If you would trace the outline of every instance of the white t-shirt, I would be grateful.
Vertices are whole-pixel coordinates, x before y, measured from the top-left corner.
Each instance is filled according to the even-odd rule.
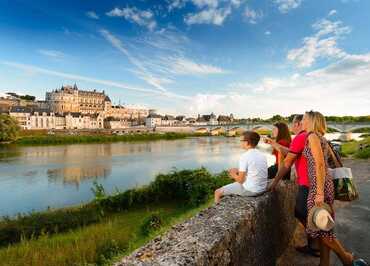
[[[267,187],[267,170],[268,166],[266,157],[263,153],[256,149],[250,149],[241,155],[239,163],[239,172],[246,172],[246,180],[243,184],[244,188],[249,191],[256,193],[264,192]]]

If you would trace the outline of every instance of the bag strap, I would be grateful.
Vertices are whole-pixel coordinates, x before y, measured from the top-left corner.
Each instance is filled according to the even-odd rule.
[[[336,167],[338,168],[343,167],[343,165],[341,161],[339,160],[338,160],[337,156],[333,150],[333,148],[330,142],[326,142],[328,143],[328,149],[331,156],[333,160]]]

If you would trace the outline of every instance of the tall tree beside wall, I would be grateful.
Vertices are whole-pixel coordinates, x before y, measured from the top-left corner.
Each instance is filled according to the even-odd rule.
[[[13,118],[8,115],[6,115],[0,114],[0,141],[11,141],[16,139],[19,133],[20,129],[20,128],[17,121]]]

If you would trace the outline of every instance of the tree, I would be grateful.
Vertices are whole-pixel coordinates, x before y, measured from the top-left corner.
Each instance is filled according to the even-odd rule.
[[[274,115],[273,117],[269,119],[271,122],[278,122],[285,121],[285,118],[280,115]]]
[[[29,101],[35,101],[36,97],[35,96],[27,95],[23,95],[25,96],[20,96],[20,100],[21,99]]]
[[[14,118],[7,115],[0,114],[0,141],[11,141],[16,139],[19,133],[20,129],[20,128],[17,121]]]

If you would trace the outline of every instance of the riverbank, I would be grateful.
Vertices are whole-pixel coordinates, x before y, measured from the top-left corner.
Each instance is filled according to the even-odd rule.
[[[368,229],[370,225],[370,218],[369,213],[370,199],[369,195],[370,191],[370,160],[348,159],[344,159],[344,166],[352,169],[356,184],[360,194],[360,199],[350,203],[344,202],[335,202],[336,216],[336,226],[335,231],[338,238],[348,250],[355,253],[356,255],[364,258],[368,261],[370,261],[370,232]],[[305,244],[305,236],[304,229],[298,225],[295,234],[290,245],[278,262],[277,266],[306,266],[319,265],[319,259],[314,257],[304,255],[295,251],[294,246],[301,246]],[[331,265],[342,265],[336,256],[332,251],[331,258]]]
[[[342,156],[351,158],[352,157],[359,159],[366,159],[370,158],[370,137],[366,136],[363,140],[359,141],[352,141],[344,142],[341,146],[340,151]]]
[[[230,182],[226,173],[211,175],[205,168],[193,170],[174,171],[168,174],[160,174],[150,185],[108,196],[100,185],[96,184],[94,188],[95,200],[85,205],[71,208],[42,212],[19,217],[15,219],[4,219],[0,223],[0,244],[5,247],[0,249],[0,261],[6,263],[2,265],[62,265],[104,265],[116,256],[123,256],[167,229],[173,224],[183,220],[193,215],[201,209],[209,206],[214,189]]]
[[[16,140],[12,142],[0,143],[3,145],[54,145],[73,144],[96,143],[128,142],[143,141],[166,140],[185,139],[183,138],[192,137],[207,136],[206,134],[190,133],[132,133],[134,134],[116,135],[99,134],[87,135],[79,135],[57,134],[50,135],[44,134],[25,135],[21,136]]]

